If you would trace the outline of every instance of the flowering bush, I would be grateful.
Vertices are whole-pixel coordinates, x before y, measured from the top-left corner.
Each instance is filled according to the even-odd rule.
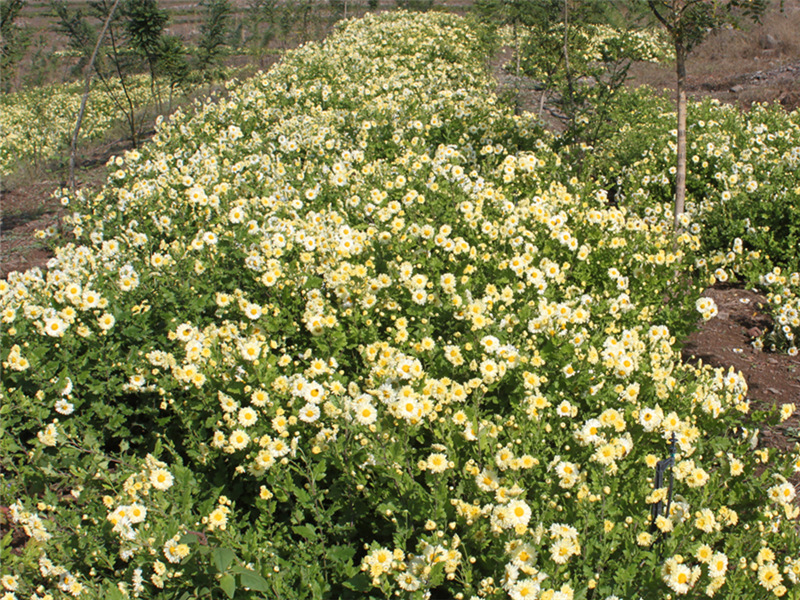
[[[730,589],[743,599],[786,595],[800,576],[794,490],[787,480],[800,466],[800,459],[758,445],[761,421],[788,417],[751,412],[741,374],[682,364],[675,342],[698,318],[715,312],[690,275],[697,269],[701,239],[690,231],[679,236],[628,209],[612,207],[596,180],[578,180],[531,117],[517,117],[494,101],[478,38],[456,16],[395,13],[345,23],[328,41],[295,50],[270,72],[229,88],[227,99],[200,105],[161,124],[152,144],[113,160],[106,186],[98,195],[67,197],[75,240],[58,249],[47,270],[13,274],[0,284],[3,378],[2,503],[10,508],[5,521],[25,542],[2,545],[3,585],[10,597],[219,597],[600,598],[701,597]]]
[[[560,108],[566,130],[558,137],[558,147],[571,145],[580,150],[577,157],[578,164],[584,160],[583,153],[599,140],[614,134],[618,128],[613,114],[620,110],[618,94],[625,84],[629,67],[633,61],[659,62],[670,59],[673,53],[667,40],[661,32],[651,29],[623,31],[606,25],[583,23],[565,28],[564,21],[556,18],[528,27],[504,27],[501,31],[500,39],[513,46],[519,54],[517,65],[527,75],[534,78],[542,88],[542,107],[547,97]],[[565,51],[569,58],[565,62]]]

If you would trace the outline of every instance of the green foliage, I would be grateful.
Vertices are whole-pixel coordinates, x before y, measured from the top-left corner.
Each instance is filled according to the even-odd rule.
[[[197,68],[205,72],[216,66],[224,50],[230,25],[231,14],[232,10],[229,0],[206,0],[201,4],[204,8],[203,19],[200,29],[201,38],[198,42]]]
[[[396,5],[403,10],[418,11],[426,11],[431,9],[434,5],[434,0],[395,0]]]
[[[166,35],[160,38],[159,46],[157,52],[156,72],[162,75],[168,83],[171,96],[178,88],[186,88],[191,76],[191,66],[188,57],[189,51],[178,36]]]
[[[279,2],[275,0],[249,0],[248,5],[247,23],[251,26],[243,42],[251,47],[256,56],[263,58],[269,53],[269,45],[274,41],[290,43],[293,35],[302,15],[294,1],[286,2]]]
[[[539,26],[558,19],[562,12],[562,3],[558,0],[476,0],[472,8],[474,12],[481,16],[484,20],[495,24],[499,26],[516,23],[532,26]]]
[[[21,11],[26,4],[26,0],[0,0],[0,91],[8,92],[10,88],[10,76],[14,71],[15,66],[23,57],[30,42],[30,36],[27,30],[19,25],[17,21]]]
[[[132,48],[150,62],[154,62],[157,58],[161,47],[161,41],[164,29],[169,19],[167,12],[159,8],[157,0],[126,0],[123,6],[122,14],[124,19],[124,27]]]
[[[88,63],[93,48],[96,42],[97,33],[85,18],[82,9],[70,10],[66,2],[62,0],[52,0],[51,8],[56,19],[55,30],[67,37],[68,47],[79,54],[80,59],[74,69],[75,74],[80,74]]]
[[[504,2],[500,0],[487,0],[477,5],[479,12],[490,22],[506,26],[504,32],[505,40],[515,51],[515,70],[534,79],[541,87],[548,103],[559,105],[567,132],[560,137],[559,144],[585,148],[608,135],[615,127],[611,114],[617,102],[616,96],[626,80],[631,61],[658,61],[668,56],[663,41],[650,30],[633,30],[628,23],[621,28],[610,27],[607,23],[623,21],[618,5],[605,2],[575,4],[567,13],[563,2],[544,0],[525,2]]]

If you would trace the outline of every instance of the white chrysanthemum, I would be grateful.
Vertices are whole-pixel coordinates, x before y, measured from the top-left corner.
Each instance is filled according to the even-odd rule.
[[[373,423],[377,420],[377,411],[371,403],[367,401],[362,401],[355,405],[354,409],[354,415],[357,422],[362,425],[369,425]]]
[[[171,473],[165,469],[161,468],[151,470],[149,480],[153,487],[161,491],[168,489],[173,485],[174,479]]]
[[[62,337],[67,328],[67,322],[56,316],[45,318],[43,330],[46,335],[53,337]]]
[[[104,313],[98,320],[98,324],[101,330],[108,332],[114,325],[116,321],[114,316],[109,313]]]
[[[796,494],[794,486],[787,482],[785,482],[780,484],[773,486],[768,489],[768,494],[771,500],[774,502],[782,504],[788,504],[792,502],[796,496]]]
[[[247,447],[250,442],[250,437],[244,430],[238,429],[231,433],[228,440],[231,447],[235,450],[241,450]]]
[[[308,403],[302,407],[299,412],[298,418],[303,421],[308,423],[312,423],[319,419],[320,414],[320,410],[318,406],[312,403]]]
[[[259,358],[261,351],[261,343],[256,340],[249,340],[240,344],[240,352],[243,359],[249,362],[255,361]]]
[[[426,467],[429,472],[434,473],[440,473],[448,469],[449,463],[446,454],[442,453],[432,453],[428,458],[426,462]]]
[[[238,420],[239,424],[243,427],[249,427],[253,425],[257,422],[258,418],[258,414],[252,407],[246,407],[239,410],[238,415]]]
[[[55,409],[58,413],[66,416],[71,414],[74,410],[74,405],[66,400],[64,399],[59,399],[55,404]]]
[[[527,526],[531,517],[531,509],[525,501],[520,499],[516,499],[509,502],[507,506],[510,517],[515,527],[520,525]]]

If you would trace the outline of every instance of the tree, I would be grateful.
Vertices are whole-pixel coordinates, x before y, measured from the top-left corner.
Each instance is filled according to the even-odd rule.
[[[601,104],[623,83],[631,57],[625,51],[624,44],[597,44],[598,25],[624,21],[618,0],[477,0],[474,6],[479,18],[491,25],[511,27],[515,63],[515,105],[519,111],[521,75],[532,77],[541,91],[539,113],[541,117],[547,97],[552,98],[560,105],[562,120],[569,132],[561,138],[566,144],[578,141],[590,141],[591,133],[585,125],[587,114],[602,116]],[[594,124],[603,119],[593,119]]]
[[[90,91],[93,75],[99,80],[105,93],[124,117],[129,129],[131,141],[135,148],[138,142],[139,130],[143,120],[141,106],[134,101],[131,91],[130,76],[143,70],[145,64],[150,73],[151,93],[160,110],[162,108],[156,79],[160,72],[168,78],[170,87],[170,103],[175,86],[185,82],[188,75],[188,66],[183,45],[178,39],[163,35],[168,18],[167,13],[159,8],[156,0],[93,0],[89,3],[93,13],[104,23],[99,36],[80,10],[71,11],[64,0],[52,0],[52,9],[57,20],[56,29],[67,36],[69,46],[80,53],[80,59],[76,68],[79,72],[86,70],[84,91],[71,143],[69,174],[70,185],[74,187],[74,171],[78,138]]]
[[[402,9],[412,11],[426,11],[430,10],[433,6],[435,0],[395,0],[397,6]]]
[[[512,32],[515,67],[515,109],[519,112],[519,88],[523,57],[526,53],[522,43],[521,29],[528,27],[531,31],[544,31],[558,21],[561,13],[560,5],[563,0],[476,0],[472,8],[482,21],[493,27],[509,26]]]
[[[89,62],[89,69],[86,78],[85,87],[71,142],[70,150],[69,173],[69,179],[70,187],[74,192],[75,186],[75,162],[77,150],[77,142],[83,119],[90,89],[92,74],[97,56],[104,37],[114,16],[119,0],[115,0],[107,16],[102,30],[95,43]]]
[[[80,8],[72,13],[64,0],[52,0],[51,6],[57,19],[56,30],[64,34],[68,37],[70,47],[80,52],[80,60],[76,68],[81,72],[87,64],[100,81],[106,94],[124,117],[128,127],[132,144],[137,147],[138,141],[137,109],[131,94],[129,78],[132,72],[132,57],[130,52],[126,52],[125,33],[119,22],[120,13],[116,10],[120,0],[90,0],[89,5],[94,16],[104,23],[103,34],[98,37],[94,29],[88,23]],[[109,41],[108,46],[104,45],[106,34]],[[119,85],[119,91],[115,85],[115,80]]]
[[[128,37],[128,42],[133,51],[139,55],[147,64],[151,79],[151,92],[158,103],[160,108],[160,98],[156,87],[157,68],[163,48],[162,39],[165,26],[169,18],[167,12],[159,8],[157,0],[126,0],[122,7],[122,11],[124,19],[124,27]]]
[[[181,88],[188,83],[191,71],[189,62],[187,58],[188,51],[183,42],[179,37],[171,35],[165,35],[160,40],[156,66],[158,73],[166,79],[169,87],[168,113],[172,111],[172,101],[176,88]]]
[[[674,47],[675,55],[677,92],[677,143],[676,186],[674,212],[674,231],[680,231],[680,217],[684,210],[686,185],[686,60],[691,51],[711,33],[727,26],[738,27],[741,19],[746,18],[758,22],[766,11],[768,0],[647,0],[647,4],[655,17],[666,30]]]
[[[226,44],[232,10],[229,0],[204,0],[201,4],[205,7],[204,15],[200,30],[201,37],[198,43],[197,67],[202,71],[206,71],[217,63]]]
[[[79,59],[73,70],[73,74],[81,74],[89,62],[91,54],[97,40],[96,32],[86,19],[81,8],[77,8],[74,12],[71,12],[66,2],[59,0],[53,0],[50,5],[56,20],[55,30],[66,36],[69,48],[79,53]]]
[[[3,91],[8,91],[10,87],[10,79],[9,74],[24,54],[30,38],[26,29],[19,26],[16,21],[22,9],[26,5],[26,0],[0,0],[0,77],[4,77],[0,83]]]

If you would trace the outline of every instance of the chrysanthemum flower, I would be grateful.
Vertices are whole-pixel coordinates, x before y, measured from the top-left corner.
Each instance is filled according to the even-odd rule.
[[[170,472],[162,468],[158,468],[151,471],[149,478],[150,483],[154,488],[162,491],[170,488],[173,484],[174,478]]]

